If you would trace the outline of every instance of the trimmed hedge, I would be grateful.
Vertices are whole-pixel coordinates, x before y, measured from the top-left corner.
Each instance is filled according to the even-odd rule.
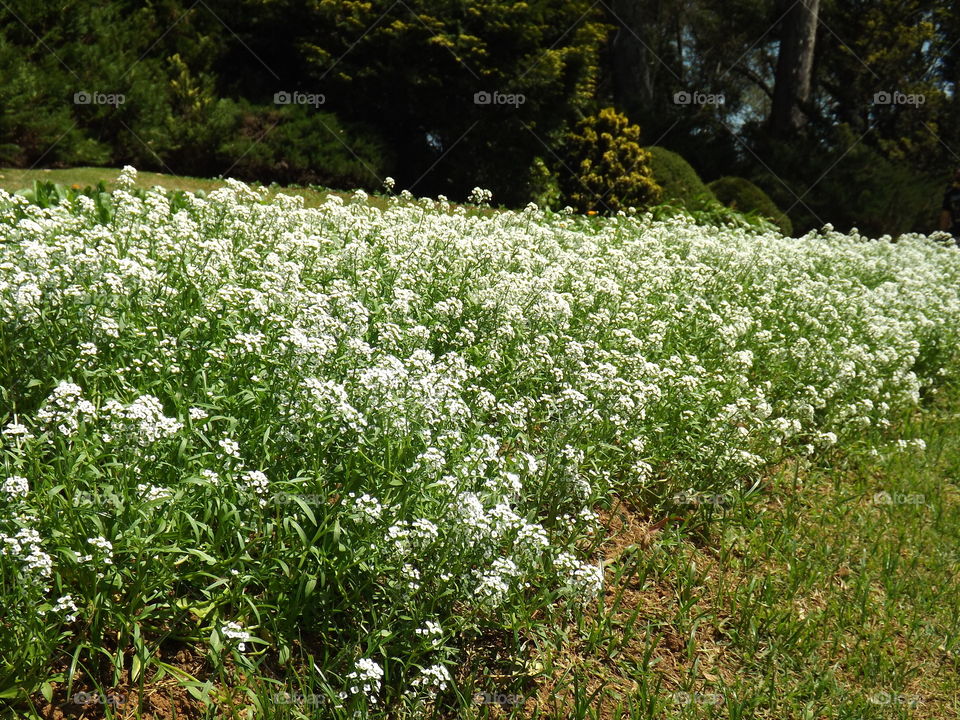
[[[770,220],[786,235],[792,235],[793,227],[790,219],[763,190],[747,179],[736,177],[724,177],[710,183],[709,187],[719,201],[732,209],[746,214],[756,213]]]
[[[710,206],[716,199],[710,189],[701,179],[694,168],[679,154],[659,146],[652,146],[645,149],[651,154],[650,164],[654,178],[663,190],[662,203],[682,206],[692,210],[704,209]]]

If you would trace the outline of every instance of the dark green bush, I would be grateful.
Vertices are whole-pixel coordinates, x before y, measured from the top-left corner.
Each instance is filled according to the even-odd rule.
[[[640,127],[630,124],[627,118],[612,108],[605,108],[596,115],[586,117],[578,123],[577,130],[567,136],[565,170],[561,178],[561,188],[566,202],[580,211],[595,211],[614,212],[629,207],[644,208],[658,202],[662,192],[653,177],[650,165],[650,154],[639,145]]]
[[[368,132],[340,121],[335,115],[306,106],[261,107],[247,105],[240,114],[239,124],[232,137],[220,145],[221,161],[230,168],[226,175],[246,180],[275,181],[284,184],[319,185],[334,187],[378,190],[389,169],[386,153],[381,143]]]
[[[793,227],[790,218],[780,210],[770,197],[762,190],[750,181],[740,177],[724,177],[709,183],[709,188],[720,202],[730,208],[746,214],[756,213],[770,220],[786,235],[792,235]]]
[[[662,202],[669,204],[678,205],[691,210],[700,210],[710,207],[716,200],[712,192],[703,182],[692,166],[681,155],[659,146],[650,146],[647,150],[651,158],[650,162],[654,178],[663,189]]]
[[[947,177],[919,170],[909,163],[891,160],[847,127],[841,126],[824,140],[822,146],[814,151],[786,141],[771,146],[763,158],[771,172],[750,177],[781,207],[788,209],[797,234],[820,228],[827,221],[844,233],[853,227],[870,236],[897,235],[909,232],[929,233],[935,230]]]

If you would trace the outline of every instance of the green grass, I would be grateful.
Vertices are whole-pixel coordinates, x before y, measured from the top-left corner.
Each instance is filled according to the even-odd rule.
[[[49,182],[79,189],[96,186],[102,181],[108,190],[115,189],[115,180],[120,172],[120,168],[76,167],[64,169],[34,169],[0,168],[0,189],[12,192],[33,187],[36,182]],[[719,205],[706,208],[701,202],[684,209],[683,204],[665,205],[652,209],[656,217],[665,218],[686,212],[703,225],[762,227],[766,221],[757,214],[749,215],[727,209]],[[138,172],[135,185],[143,190],[159,185],[169,191],[207,192],[225,186],[223,179],[207,179],[152,172]],[[350,192],[318,187],[281,187],[271,186],[269,197],[279,194],[298,196],[304,198],[304,207],[319,208],[329,196],[336,196],[346,200],[351,196]],[[370,206],[385,210],[388,205],[383,195],[369,195],[367,202]],[[462,206],[472,213],[487,214],[494,211],[487,208],[477,209],[472,206],[451,203],[451,210]]]
[[[70,187],[76,185],[82,188],[104,182],[108,189],[115,189],[114,181],[119,173],[119,168],[76,167],[64,169],[32,169],[0,168],[0,188],[12,192],[33,186],[35,182],[50,182]],[[136,186],[143,189],[159,186],[167,190],[198,191],[208,192],[224,186],[224,180],[198,178],[151,172],[138,172]],[[283,194],[302,196],[306,207],[319,207],[331,194],[346,198],[350,194],[323,188],[312,188],[286,187],[282,189]],[[271,195],[280,192],[280,188],[271,188]],[[374,196],[374,204],[378,203]]]
[[[841,720],[896,718],[955,718],[960,716],[960,451],[960,395],[945,392],[934,406],[906,420],[899,437],[923,439],[927,450],[889,445],[836,455],[830,462],[791,463],[769,477],[757,494],[740,504],[717,504],[707,524],[688,522],[650,531],[651,520],[621,505],[613,512],[607,547],[609,584],[604,609],[542,642],[535,657],[545,670],[518,692],[536,698],[512,717],[529,717],[539,709],[543,718],[834,718]],[[589,710],[570,712],[576,688],[590,688],[598,692]],[[559,708],[551,708],[550,697],[560,693]]]

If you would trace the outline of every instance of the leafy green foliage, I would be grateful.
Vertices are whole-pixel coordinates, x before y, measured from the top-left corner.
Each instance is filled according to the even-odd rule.
[[[230,163],[230,158],[236,158],[229,175],[250,180],[271,176],[281,183],[314,184],[336,187],[379,189],[384,176],[390,172],[388,161],[390,154],[377,138],[341,121],[334,114],[300,106],[291,106],[269,109],[244,105],[237,110],[237,123],[230,136],[219,144],[219,156],[222,163]]]
[[[650,154],[640,146],[640,126],[631,125],[626,117],[611,108],[605,108],[595,115],[584,118],[567,138],[564,173],[561,177],[561,186],[567,203],[581,211],[615,212],[630,207],[641,209],[657,203],[662,192],[654,179],[650,166]]]
[[[911,232],[930,233],[936,229],[937,218],[949,174],[931,175],[908,163],[889,159],[879,150],[862,141],[850,128],[841,125],[815,153],[792,142],[778,143],[767,148],[769,167],[777,170],[776,175],[766,169],[752,178],[791,217],[795,231],[800,233],[819,228],[828,222],[847,228],[855,227],[873,236],[889,235],[894,237]]]
[[[755,213],[770,220],[786,235],[792,234],[793,230],[791,221],[761,189],[746,179],[734,177],[722,177],[710,183],[709,188],[714,194],[718,201],[731,208],[746,214]]]
[[[689,210],[706,209],[717,200],[712,192],[703,182],[693,167],[679,154],[660,146],[652,146],[646,149],[650,156],[650,164],[655,181],[663,188],[662,201],[669,204],[677,204]]]

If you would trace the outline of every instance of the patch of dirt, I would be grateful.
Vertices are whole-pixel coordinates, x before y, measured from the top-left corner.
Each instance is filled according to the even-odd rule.
[[[629,714],[628,708],[632,698],[639,692],[637,668],[649,667],[647,693],[666,696],[682,687],[691,666],[688,649],[691,639],[698,672],[698,691],[706,694],[725,684],[734,685],[739,665],[728,649],[723,628],[703,623],[696,626],[690,637],[672,624],[679,611],[677,591],[670,578],[640,583],[632,572],[623,573],[619,584],[613,583],[618,564],[633,562],[631,555],[652,548],[664,528],[683,519],[671,517],[655,520],[622,502],[616,502],[612,511],[599,512],[607,536],[597,552],[607,567],[603,611],[589,614],[588,623],[606,623],[609,628],[638,627],[637,633],[625,639],[615,628],[611,630],[608,644],[612,657],[606,657],[604,649],[587,647],[585,638],[571,637],[571,641],[541,660],[552,670],[538,679],[535,696],[526,701],[524,714],[531,717],[538,710],[552,717],[564,717],[577,702],[586,703],[605,720],[617,720]],[[708,549],[700,549],[691,543],[685,550],[700,568],[714,568],[717,562]],[[696,607],[711,595],[706,589],[689,614],[698,615]],[[715,581],[715,570],[705,574],[704,582]],[[578,678],[579,688],[572,687],[573,678]]]
[[[175,675],[167,672],[158,680],[147,679],[141,688],[138,683],[130,683],[129,669],[123,669],[119,683],[100,692],[80,671],[76,672],[68,694],[68,683],[50,683],[53,689],[52,700],[48,702],[39,692],[30,699],[39,716],[45,720],[99,720],[106,717],[107,705],[112,709],[114,717],[124,720],[171,720],[175,719],[196,720],[204,716],[205,708],[202,702],[191,696]],[[185,645],[173,644],[162,649],[157,659],[176,668],[181,674],[203,682],[206,664],[201,656]]]

